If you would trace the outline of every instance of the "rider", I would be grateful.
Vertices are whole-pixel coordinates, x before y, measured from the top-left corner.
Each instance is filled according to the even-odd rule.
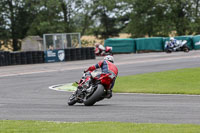
[[[105,48],[102,44],[98,43],[95,43],[95,46],[97,50],[96,49],[96,54],[103,55],[105,54]]]
[[[177,41],[174,37],[170,37],[170,41],[169,46],[172,48],[176,46],[176,41]]]
[[[114,59],[113,56],[107,55],[109,56],[105,56],[104,59],[105,60],[100,61],[95,65],[89,67],[85,72],[90,71],[92,72],[93,71],[99,68],[101,68],[102,73],[99,76],[99,77],[107,75],[108,80],[104,81],[106,83],[102,83],[106,89],[107,90],[105,98],[111,98],[112,96],[112,89],[114,85],[116,78],[118,74],[118,69],[114,63]],[[108,75],[106,74],[110,74]]]

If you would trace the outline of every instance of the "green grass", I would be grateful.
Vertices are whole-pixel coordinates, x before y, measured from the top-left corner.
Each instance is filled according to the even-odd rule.
[[[141,74],[130,76],[126,76],[118,77],[115,84],[115,87],[113,88],[114,92],[119,92],[138,93],[151,93],[170,94],[200,94],[200,68],[190,68],[188,69],[182,69],[170,71],[158,72],[153,73]]]
[[[5,120],[1,120],[0,123],[0,133],[200,133],[200,125],[188,124],[140,124],[132,123],[112,122],[80,122],[72,123],[52,122],[32,121],[19,121]]]

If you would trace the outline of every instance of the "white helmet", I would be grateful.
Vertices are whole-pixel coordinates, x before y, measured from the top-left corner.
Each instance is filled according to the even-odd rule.
[[[95,43],[95,47],[99,47],[100,43]]]
[[[174,37],[170,37],[170,41],[174,41],[175,40]]]
[[[110,62],[114,63],[114,59],[113,56],[109,55],[108,55],[104,57],[104,60],[110,61]]]

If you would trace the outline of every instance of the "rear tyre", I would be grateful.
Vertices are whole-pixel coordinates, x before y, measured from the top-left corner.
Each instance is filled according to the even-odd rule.
[[[84,105],[86,106],[90,106],[94,105],[98,100],[99,102],[99,99],[101,99],[104,93],[104,86],[100,84],[98,84],[98,86],[94,93],[84,101]]]
[[[69,97],[68,104],[70,106],[74,105],[77,101],[75,95],[73,94]]]
[[[184,46],[183,49],[184,52],[189,52],[189,48],[186,46]]]

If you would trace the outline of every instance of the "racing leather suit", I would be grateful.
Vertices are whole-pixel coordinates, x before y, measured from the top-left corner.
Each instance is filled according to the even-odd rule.
[[[112,96],[112,89],[115,83],[116,78],[118,74],[118,68],[112,63],[106,60],[102,60],[104,61],[100,61],[95,65],[91,66],[85,71],[91,71],[91,72],[99,68],[101,68],[102,73],[101,73],[100,77],[103,76],[107,75],[109,80],[106,80],[106,81],[102,83],[108,92],[109,93],[111,93],[110,95],[111,95],[110,97],[108,95],[107,99],[108,98],[113,97]]]
[[[103,45],[99,45],[99,46],[95,48],[97,49],[95,53],[100,55],[104,55],[105,53],[105,47]]]

